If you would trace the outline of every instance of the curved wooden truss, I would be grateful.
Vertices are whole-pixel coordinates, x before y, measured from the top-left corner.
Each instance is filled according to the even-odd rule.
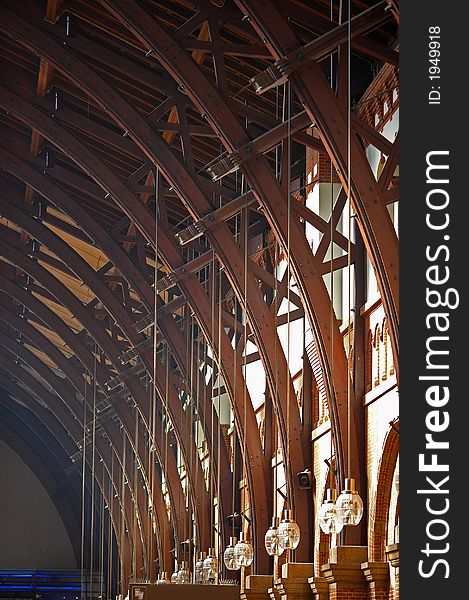
[[[313,386],[323,394],[331,418],[338,483],[344,480],[348,460],[357,479],[365,481],[360,377],[350,383],[350,358],[336,313],[332,312],[327,277],[355,263],[355,273],[362,273],[365,253],[371,262],[386,313],[393,353],[398,366],[398,241],[388,207],[398,200],[398,138],[389,141],[382,131],[386,115],[376,128],[356,106],[384,72],[391,74],[373,98],[385,96],[390,115],[397,107],[397,91],[388,85],[398,69],[397,14],[386,2],[352,2],[352,107],[348,106],[347,79],[348,16],[322,2],[176,0],[48,0],[46,15],[37,1],[29,0],[20,7],[11,0],[0,7],[2,78],[0,89],[0,220],[0,354],[0,385],[6,409],[0,428],[16,446],[39,418],[45,431],[44,444],[58,444],[64,464],[83,452],[83,402],[95,392],[99,408],[96,450],[104,464],[97,481],[104,495],[118,494],[111,517],[117,533],[120,509],[128,526],[119,540],[124,580],[172,571],[173,553],[189,534],[197,550],[209,547],[218,531],[223,546],[231,532],[227,516],[244,509],[256,550],[255,571],[267,572],[270,563],[262,547],[273,509],[272,460],[277,440],[282,450],[286,498],[303,532],[296,559],[307,562],[313,554],[311,495],[298,486],[296,474],[311,466],[311,417],[305,390],[307,370]],[[290,297],[289,320],[302,319],[311,332],[311,362],[303,345],[303,399],[300,404],[279,327],[288,321],[282,308]],[[331,180],[343,187],[326,216],[307,207],[306,154],[331,163]],[[255,362],[265,378],[262,425],[243,363]],[[340,227],[349,194],[356,224],[354,241]],[[125,496],[110,467],[114,460],[127,480],[140,483]],[[371,145],[382,154],[382,169],[376,177],[366,154]],[[243,477],[249,501],[240,502],[239,483]],[[215,495],[219,522],[214,534],[212,517]],[[347,402],[354,408],[347,440]],[[289,256],[292,278],[280,270]],[[307,232],[311,229],[321,242],[313,246]],[[13,399],[24,405],[15,418]],[[221,415],[221,394],[230,418]],[[136,514],[137,530],[129,525]]]

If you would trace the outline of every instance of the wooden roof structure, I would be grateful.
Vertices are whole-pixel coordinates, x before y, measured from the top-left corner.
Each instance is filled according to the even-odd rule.
[[[364,249],[372,261],[387,316],[395,360],[398,365],[398,244],[387,206],[398,200],[398,138],[390,143],[371,119],[381,105],[398,103],[398,2],[353,0],[351,17],[339,13],[339,2],[284,0],[5,0],[0,8],[0,434],[32,465],[54,497],[78,551],[80,542],[80,472],[83,449],[93,444],[104,465],[94,474],[109,507],[113,491],[118,497],[112,516],[117,531],[122,515],[128,525],[119,542],[126,565],[125,579],[137,571],[151,577],[159,570],[170,571],[171,549],[183,539],[188,512],[192,514],[201,548],[209,547],[213,477],[207,489],[198,473],[203,467],[185,408],[188,397],[193,402],[193,418],[205,432],[210,459],[221,476],[220,510],[224,518],[231,513],[232,473],[231,448],[209,433],[219,427],[216,411],[201,409],[210,387],[199,374],[203,364],[220,371],[240,440],[244,434],[253,541],[258,548],[269,525],[272,500],[268,450],[261,438],[249,396],[245,415],[241,359],[248,340],[255,348],[251,359],[261,359],[282,447],[291,449],[286,466],[289,496],[304,536],[296,558],[309,557],[308,526],[311,510],[294,479],[307,463],[308,444],[299,412],[286,410],[295,393],[274,321],[287,292],[287,279],[275,277],[273,244],[285,255],[291,249],[291,268],[296,287],[289,293],[296,317],[305,316],[313,333],[316,358],[335,431],[335,451],[339,477],[345,477],[345,401],[348,383],[347,359],[337,321],[330,320],[330,299],[323,277],[330,267],[325,257],[332,239],[343,251],[332,267],[340,270],[359,251],[336,229],[348,195],[347,118],[351,118],[351,198]],[[307,208],[306,154],[329,157],[344,190],[327,220]],[[365,156],[369,143],[381,152],[386,162],[377,181]],[[168,435],[181,454],[190,502],[186,510],[177,454],[167,451]],[[322,241],[314,252],[305,237],[305,222],[319,231]],[[347,91],[347,39],[351,35],[351,90]],[[269,557],[256,553],[256,570],[263,573]],[[125,495],[122,478],[140,483]],[[164,487],[169,511],[158,500]],[[138,513],[138,533],[129,525]],[[353,428],[352,451],[360,443]],[[153,510],[154,526],[145,518]]]

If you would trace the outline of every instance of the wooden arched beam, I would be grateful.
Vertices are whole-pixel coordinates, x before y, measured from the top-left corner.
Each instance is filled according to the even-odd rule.
[[[53,493],[56,487],[53,480],[47,474],[52,465],[56,462],[57,457],[56,452],[50,452],[47,448],[46,440],[50,438],[50,432],[41,421],[35,420],[33,425],[28,424],[30,420],[24,414],[24,409],[16,408],[11,412],[15,421],[9,422],[8,429],[0,424],[1,437],[15,450],[34,472],[38,476],[46,490],[48,490],[54,502],[60,498],[60,494]],[[111,501],[104,491],[106,487],[118,491],[113,482],[110,487],[105,485],[105,479],[98,478],[98,483],[109,506],[113,506],[112,518],[115,532],[118,532],[119,514],[119,505]],[[120,537],[116,537],[117,543],[121,548],[126,564],[130,566],[130,559],[131,555],[128,535],[122,536],[123,548]],[[55,472],[55,477],[60,490],[63,486],[63,470],[60,466]],[[81,544],[80,533],[76,532],[75,536],[77,540],[79,553]],[[18,413],[23,410],[23,415],[20,423],[14,422],[19,420]],[[15,397],[22,392],[20,387],[14,393]],[[124,580],[128,582],[128,573],[124,573]],[[77,505],[81,506],[81,497],[79,496]],[[41,461],[42,456],[50,458]],[[26,436],[24,432],[25,426],[28,431]],[[77,560],[80,564],[80,557],[78,553]],[[35,444],[31,450],[31,443]],[[3,417],[0,416],[0,423]]]
[[[0,369],[13,376],[27,385],[36,395],[57,417],[69,433],[77,446],[82,438],[78,421],[73,421],[70,414],[55,396],[47,391],[41,383],[11,359],[16,355],[38,373],[47,384],[52,387],[53,381],[47,367],[31,352],[3,331],[0,340],[0,345],[4,346],[6,350],[0,349],[1,360]],[[129,541],[130,545],[136,544],[137,554],[141,562],[143,558],[143,539],[133,539],[129,533]],[[130,516],[133,511],[129,500],[125,505],[126,519],[130,524]],[[65,401],[70,395],[65,391]],[[39,412],[38,407],[34,407],[34,413]],[[100,443],[98,439],[98,452]],[[62,395],[65,390],[61,390]]]
[[[0,320],[12,327],[39,349],[47,354],[58,366],[70,381],[74,382],[75,389],[80,393],[80,375],[61,352],[39,331],[28,323],[27,319],[18,317],[10,307],[6,306],[0,300]],[[164,535],[160,532],[160,543],[163,538],[167,540],[171,539],[171,532],[169,528],[169,523],[162,513],[159,500],[156,504],[156,511],[158,519],[159,529],[165,527]],[[107,422],[106,430],[114,445],[117,453],[122,453],[122,445],[111,422]],[[72,412],[71,417],[76,419],[81,417],[82,409],[78,402],[74,400],[73,393],[68,393],[69,408]],[[157,372],[157,384],[165,392],[165,380],[166,376],[165,369],[160,367]],[[144,519],[143,500],[139,497],[139,506],[140,516]],[[174,383],[171,378],[169,390],[171,398],[174,394]],[[171,555],[169,554],[170,548],[166,545],[166,561],[170,564]],[[23,358],[24,348],[18,344],[18,350]],[[143,544],[147,538],[149,531],[144,531]],[[160,495],[155,486],[154,496]],[[14,347],[9,344],[14,343],[9,339],[8,347]],[[143,520],[143,525],[147,526],[147,522]],[[126,464],[130,464],[130,456]],[[208,515],[204,516],[208,521]],[[2,329],[0,324],[0,334]]]
[[[119,270],[138,294],[149,311],[153,311],[154,293],[147,280],[117,242],[67,194],[49,178],[41,174],[39,170],[28,163],[26,157],[21,158],[12,151],[15,146],[13,139],[5,138],[0,146],[0,166],[19,179],[36,190],[49,201],[72,218],[108,257]],[[158,318],[158,326],[170,345],[180,368],[189,381],[191,376],[187,371],[186,346],[180,330],[172,317],[169,315]],[[220,451],[220,469],[222,484],[222,506],[229,506],[231,499],[231,475],[226,446],[222,443]],[[209,449],[213,463],[218,469],[218,440],[214,439],[214,447],[210,449],[210,435],[212,414],[209,410],[205,416],[202,412],[202,422],[205,426],[206,437],[209,442]],[[178,430],[180,403],[178,399],[174,404],[171,397],[168,404],[174,416],[172,420],[176,431]],[[188,447],[191,438],[179,435],[179,440],[186,456],[191,453]],[[144,356],[147,370],[152,363],[152,358],[147,352]],[[197,490],[196,495],[198,502],[202,502],[204,496]],[[216,432],[218,425],[218,419],[215,413],[213,426]],[[199,393],[204,393],[202,381]]]
[[[125,313],[127,326],[120,325],[135,346],[143,340],[142,336],[138,335],[130,316],[109,289],[96,275],[86,262],[57,235],[37,221],[29,217],[10,203],[6,203],[1,209],[3,215],[62,258],[87,286],[94,291],[114,318],[121,318],[118,313]],[[70,291],[53,276],[44,269],[29,262],[29,274],[38,279],[37,272],[41,273],[41,283],[55,295],[60,291],[60,301],[82,322],[93,337],[97,337],[97,323]],[[192,475],[192,470],[188,469],[191,486],[193,504],[196,511],[197,523],[206,523],[207,519],[201,519],[196,509],[204,510],[208,515],[208,496],[203,481],[198,480],[198,489],[194,490],[196,482]],[[146,400],[146,394],[136,379],[134,383],[126,381],[139,407],[140,412],[149,430],[150,412]],[[104,330],[100,330],[98,343],[117,369],[124,374],[119,358],[120,352],[112,343],[111,339]],[[179,434],[178,439],[188,460],[191,454],[188,447],[193,443],[192,437],[183,436],[179,430],[179,422],[173,419],[173,427]],[[17,261],[22,260],[20,253],[10,247],[1,246],[4,254],[14,254]],[[147,369],[151,374],[152,366],[152,353],[144,353]],[[180,409],[180,403],[172,402],[170,407],[174,410]],[[198,456],[195,448],[192,455],[198,460]],[[208,541],[205,531],[204,542]],[[178,484],[174,481],[172,487]],[[35,276],[31,270],[36,271]]]
[[[45,422],[48,415],[54,415],[71,437],[70,441],[74,448],[68,457],[76,453],[82,437],[78,420],[73,420],[69,412],[62,403],[56,401],[56,397],[46,391],[42,385],[29,373],[13,362],[8,354],[0,349],[2,360],[0,367],[1,384],[14,395],[18,397],[18,392],[7,379],[12,375],[19,381],[23,381],[43,404],[39,404],[24,395],[20,395],[20,399],[36,414]],[[111,465],[111,455],[114,450],[123,473],[128,481],[132,481],[131,474],[128,470],[128,465],[132,464],[133,455],[130,446],[126,446],[126,461],[123,461],[122,438],[116,425],[108,423],[106,428],[108,437],[112,443],[113,451],[107,441],[100,437],[96,437],[96,449],[103,459],[110,478],[112,473]],[[130,494],[123,499],[121,497],[121,485],[112,479],[113,486],[122,508],[127,529],[130,533],[133,513],[133,505],[137,502],[141,520],[144,513],[144,501],[141,487],[137,487],[137,499],[135,498],[133,488],[129,486]],[[34,360],[35,356],[2,331],[8,342],[8,348],[32,368],[40,369],[40,375],[47,378],[47,368],[40,362]],[[145,540],[137,536],[136,540],[129,532],[129,543],[132,549],[136,543],[137,570],[140,574],[145,557],[143,553]],[[157,523],[165,523],[157,504]],[[172,562],[168,547],[166,559],[168,565]],[[6,375],[1,375],[4,368]],[[44,407],[47,403],[49,410]],[[45,379],[50,386],[50,381]],[[87,458],[88,464],[91,459]]]
[[[60,458],[58,445],[53,443],[52,437],[38,419],[34,421],[35,427],[29,427],[25,421],[24,414],[26,410],[17,403],[4,397],[0,397],[0,437],[11,449],[15,451],[34,473],[48,493],[60,516],[71,541],[77,564],[80,565],[80,518],[81,498],[73,484],[69,487],[64,485],[63,464]]]
[[[387,209],[382,190],[372,172],[364,150],[360,144],[356,131],[352,130],[351,141],[351,193],[352,201],[357,217],[357,223],[365,243],[367,251],[375,268],[379,287],[390,326],[390,334],[395,361],[398,365],[399,287],[399,258],[397,237]],[[347,121],[346,112],[349,107],[341,107],[326,78],[316,61],[307,61],[305,66],[291,74],[290,79],[294,89],[313,122],[317,123],[320,136],[331,159],[338,168],[338,174],[345,189],[347,189]],[[249,15],[251,23],[277,61],[303,45],[272,0],[261,0],[255,3],[244,0],[234,0],[243,13]]]
[[[9,295],[14,298],[33,312],[47,325],[57,333],[69,346],[85,365],[88,368],[89,372],[93,372],[93,360],[90,354],[89,359],[84,358],[84,354],[90,352],[81,344],[76,335],[72,333],[60,318],[31,294],[19,287],[6,277],[0,273],[0,289],[2,289]],[[128,436],[131,441],[134,437],[134,429],[130,412],[126,404],[121,399],[113,404],[121,419],[125,423]],[[16,256],[17,261],[26,269],[40,274],[41,278],[46,277],[47,273],[43,268],[31,261],[28,263],[25,255]],[[101,376],[101,381],[98,368],[97,370],[97,380],[104,389],[104,382],[107,380]],[[143,437],[140,432],[139,447],[142,450],[145,446]],[[140,454],[140,459],[143,465],[147,465],[146,454]],[[177,473],[177,468],[174,463],[172,471]],[[177,509],[182,503],[176,505],[175,511],[177,515]]]
[[[154,245],[154,236],[151,225],[152,214],[139,203],[131,191],[118,179],[112,171],[75,138],[51,119],[18,96],[3,88],[0,92],[0,105],[37,130],[60,148],[82,168],[93,177],[98,184],[109,192],[125,213],[138,224],[147,241]],[[256,526],[258,539],[260,544],[268,524],[268,510],[269,502],[266,465],[258,432],[257,423],[250,401],[248,401],[247,447],[250,461],[248,472],[249,487],[253,492],[253,504],[258,506]],[[225,383],[239,430],[243,425],[243,407],[244,395],[240,385],[234,393],[234,380],[243,381],[241,368],[238,363],[236,377],[234,373],[233,349],[227,335],[222,329],[222,366]],[[190,274],[179,284],[190,304],[208,340],[212,338],[211,308],[209,300],[195,274]],[[164,229],[158,228],[159,250],[164,261],[172,271],[184,265],[184,260],[174,241],[170,239]],[[218,340],[218,327],[216,322],[214,339]],[[132,207],[137,201],[139,208],[136,214]]]
[[[38,30],[27,24],[28,35],[24,34],[24,22],[11,23],[16,20],[14,15],[7,14],[8,21],[7,34],[13,28],[22,44],[39,52],[69,77],[73,78],[111,114],[129,133],[141,148],[143,152],[159,165],[164,175],[172,184],[195,218],[199,217],[212,208],[200,188],[195,175],[186,168],[163,140],[152,132],[151,125],[126,103],[113,89],[82,62]],[[241,253],[227,226],[223,222],[210,231],[209,237],[227,270],[231,283],[249,315],[252,328],[258,338],[260,351],[278,409],[279,427],[284,448],[289,444],[291,449],[289,473],[303,469],[307,458],[301,440],[301,426],[298,410],[292,411],[291,426],[287,436],[285,422],[287,397],[294,404],[295,395],[284,354],[276,332],[272,328],[272,319],[252,273],[248,275],[248,297],[244,303],[244,266]],[[305,493],[293,494],[293,478],[287,479],[290,489],[289,497],[292,505],[296,502],[304,532],[303,540],[307,540],[307,525],[304,521],[308,514],[308,505]],[[267,502],[256,502],[258,508],[253,520],[259,547],[261,534],[257,527],[257,521],[264,532],[267,526]],[[132,208],[132,216],[144,235],[148,238],[148,226],[141,218],[143,207],[138,204]],[[274,368],[273,362],[267,348],[278,348],[277,357],[278,369]],[[250,461],[245,457],[247,469],[254,460],[263,462],[261,453],[258,457],[250,455]]]
[[[81,487],[81,478],[72,477],[74,471],[67,470],[69,457],[76,452],[77,446],[55,414],[43,405],[38,403],[22,388],[8,378],[9,373],[5,376],[0,371],[0,384],[9,394],[13,398],[18,398],[24,406],[5,396],[0,397],[0,402],[24,425],[32,430],[36,436],[39,431],[39,440],[48,450],[55,461],[61,461],[57,470],[57,478],[59,482],[59,493],[55,493],[55,489],[48,489],[49,479],[41,480],[41,473],[51,465],[48,460],[40,461],[39,457],[43,457],[45,453],[40,451],[32,455],[28,452],[22,457],[28,465],[33,459],[34,465],[29,465],[42,482],[59,509],[63,503],[62,498],[65,492],[69,497],[72,492],[77,498],[71,500],[72,506],[75,510],[75,519],[78,524],[73,532],[69,531],[69,535],[73,533],[73,543],[78,565],[81,559],[81,535],[80,531],[82,492]],[[107,476],[109,484],[104,486],[104,478],[99,484],[108,506],[110,506],[109,491],[106,496],[106,488],[113,494],[121,495],[119,487],[111,477],[111,471],[107,470]],[[116,518],[119,514],[117,504],[113,517],[114,530],[117,535]],[[21,443],[30,437],[27,435],[21,435]],[[40,467],[43,462],[45,468],[37,468],[37,459]],[[85,483],[88,495],[90,493],[89,485]],[[67,473],[64,483],[64,469]],[[124,539],[128,544],[128,535]],[[60,443],[59,448],[55,442]],[[60,456],[64,453],[63,460]],[[13,430],[9,429],[9,435]]]
[[[34,261],[25,260],[21,252],[0,240],[0,250],[5,257],[18,266],[22,266],[31,276],[38,280],[57,297],[60,303],[68,308],[98,342],[116,368],[123,372],[119,359],[120,352],[105,331],[98,327],[98,322],[85,309],[79,300],[55,277]],[[80,272],[83,281],[92,289],[100,288],[103,284],[96,285],[95,280],[100,281],[93,270],[85,267],[84,260],[54,233],[37,221],[28,216],[10,203],[5,202],[1,209],[3,215],[46,246],[56,254],[66,260],[67,265]],[[139,382],[134,378],[135,383],[127,382],[148,429],[150,416],[147,401],[147,396]],[[198,480],[199,488],[196,492],[192,492],[194,508],[204,510],[208,515],[208,497],[202,481]],[[183,436],[179,433],[179,442],[187,445],[193,443],[192,438]],[[196,512],[197,523],[208,522]],[[133,327],[134,345],[140,342],[135,336],[136,331]],[[148,369],[152,359],[147,353],[146,357]],[[111,293],[113,304],[119,304],[116,297]],[[172,488],[177,487],[177,482],[174,480],[169,483]],[[170,463],[175,461],[170,459],[167,466],[177,473]],[[190,453],[187,448],[184,455],[189,459]],[[178,429],[178,423],[173,421],[174,428]],[[197,461],[198,457],[195,449],[193,455]],[[195,479],[191,478],[191,485],[195,485]],[[181,406],[173,401],[172,406]],[[161,447],[158,455],[163,456]],[[129,439],[132,439],[132,431],[130,431]],[[109,288],[104,287],[110,292]]]
[[[80,430],[79,420],[83,412],[81,405],[74,398],[73,391],[67,391],[63,383],[63,390],[57,390],[64,401],[61,412],[64,427],[68,428],[75,441],[75,448],[69,455],[77,453],[77,445],[81,443],[82,437]],[[11,332],[0,326],[1,337],[0,344],[18,356],[32,368],[41,370],[39,374],[49,376],[47,383],[52,387],[55,378],[36,356],[15,340]],[[21,333],[43,351],[47,353],[52,345],[49,340],[23,319],[19,318],[13,313],[0,306],[0,319]],[[147,533],[145,526],[147,522],[144,517],[145,513],[143,492],[143,488],[137,487],[137,498],[132,488],[132,501],[136,506],[140,516],[139,522],[143,528],[140,539],[134,540],[137,546],[138,567],[142,567],[142,561],[147,561],[146,550]],[[111,440],[122,465],[122,443],[115,424],[111,421],[106,423],[106,433]],[[158,528],[165,527],[165,538],[170,536],[169,525],[167,518],[165,519],[158,503],[156,508]],[[72,369],[63,355],[55,362],[64,372],[74,374]],[[97,448],[102,456],[106,456],[106,444],[98,437],[97,442]],[[58,410],[55,396],[47,399],[49,406],[52,402],[51,410]],[[132,463],[131,447],[127,445],[127,466]],[[42,409],[41,405],[33,403],[36,412]],[[168,549],[166,556],[167,561],[171,559]],[[130,482],[132,477],[128,472],[127,476]],[[11,369],[16,367],[9,363]],[[67,398],[64,400],[64,392]],[[41,388],[35,387],[36,391]],[[69,414],[66,407],[70,410]]]
[[[270,223],[285,250],[291,237],[292,267],[315,337],[325,377],[329,403],[336,422],[338,463],[340,467],[346,461],[346,449],[342,444],[342,436],[346,430],[346,404],[348,385],[348,373],[347,362],[337,322],[332,323],[331,332],[330,299],[322,278],[321,265],[311,251],[299,221],[292,218],[290,235],[288,231],[288,217],[285,197],[265,157],[260,154],[249,160],[248,149],[249,136],[241,125],[237,116],[222,96],[211,84],[187,52],[147,13],[133,0],[118,2],[114,0],[102,0],[103,4],[128,27],[141,42],[153,52],[165,68],[184,88],[195,105],[204,114],[211,125],[220,136],[226,149],[231,152],[239,151],[245,161],[241,168],[245,172],[255,194],[265,209]],[[298,456],[298,449],[290,442],[291,464],[288,472],[290,476],[299,469],[299,460],[307,461],[306,456]],[[298,411],[290,410],[294,417],[289,433],[298,444],[301,440],[301,428]],[[265,358],[266,370],[270,375],[272,395],[277,398],[278,390],[274,387],[278,381],[269,362],[270,356]],[[281,432],[285,435],[286,425],[281,419],[286,419],[287,409],[281,398],[277,401]],[[308,513],[303,506],[297,509],[302,515],[303,532],[307,536],[308,526],[304,520]],[[266,347],[272,347],[264,331],[257,334]],[[257,300],[255,323],[259,323],[259,310],[266,307]],[[354,456],[358,456],[356,435],[350,443]],[[305,501],[307,496],[297,491],[297,496]],[[335,370],[331,372],[332,354],[334,358]],[[333,333],[335,342],[333,348],[331,341]],[[305,545],[305,557],[310,553]],[[360,469],[356,460],[355,471]],[[305,453],[309,446],[305,443]],[[286,399],[286,387],[283,392]]]

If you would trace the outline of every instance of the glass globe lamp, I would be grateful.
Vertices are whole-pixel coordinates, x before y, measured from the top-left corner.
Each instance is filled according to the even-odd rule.
[[[355,479],[345,478],[345,487],[337,499],[335,506],[336,513],[338,521],[346,526],[351,525],[358,525],[363,515],[363,502],[355,487]]]
[[[200,552],[199,554],[199,558],[196,563],[195,566],[195,570],[194,577],[195,583],[203,583],[203,571],[204,561],[206,557],[206,553],[204,552]]]
[[[293,517],[291,510],[284,510],[284,516],[278,528],[279,546],[284,550],[293,550],[297,548],[300,540],[300,529]]]
[[[268,555],[273,556],[279,556],[283,553],[284,549],[280,547],[279,540],[279,536],[278,529],[280,521],[278,517],[273,517],[271,526],[270,526],[265,535],[265,547]]]
[[[210,548],[207,556],[204,561],[203,566],[203,583],[215,583],[217,575],[218,569],[218,563],[215,553],[214,548]]]
[[[318,512],[318,520],[321,530],[326,534],[338,534],[343,528],[344,524],[338,520],[336,512],[335,502],[337,495],[335,489],[326,489],[326,498]]]
[[[253,546],[245,539],[245,535],[242,531],[240,535],[240,540],[235,546],[234,551],[234,555],[240,567],[248,567],[252,564],[254,555]]]
[[[170,583],[177,584],[178,582],[178,565],[176,561],[174,567],[174,572],[172,573],[170,581],[172,582]]]
[[[181,564],[181,568],[178,572],[178,581],[176,581],[180,584],[185,584],[189,583],[189,573],[187,564],[184,560]]]
[[[237,543],[237,537],[230,537],[230,541],[228,546],[226,548],[224,554],[224,564],[228,570],[237,570],[241,567],[235,555],[235,547]]]
[[[159,585],[166,584],[167,584],[171,581],[169,581],[168,573],[166,572],[162,572],[159,578],[156,583]]]

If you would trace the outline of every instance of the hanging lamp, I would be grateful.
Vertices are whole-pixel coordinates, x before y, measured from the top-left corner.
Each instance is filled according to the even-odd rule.
[[[355,479],[346,477],[344,489],[336,500],[335,509],[337,520],[343,525],[358,525],[362,517],[364,508],[362,499],[355,488]]]
[[[166,584],[170,583],[167,572],[162,572],[161,575],[157,581],[158,586],[159,585]]]
[[[240,532],[240,539],[237,543],[234,548],[234,555],[240,567],[248,567],[252,564],[254,556],[254,552],[253,548],[251,544],[246,538],[244,532]]]
[[[204,561],[203,566],[203,579],[204,583],[215,583],[217,575],[218,569],[218,562],[216,557],[214,548],[209,548],[208,554]]]
[[[203,581],[203,575],[204,561],[206,557],[206,553],[204,552],[200,552],[199,557],[195,565],[195,573],[194,575],[195,583],[202,583]]]
[[[326,489],[326,498],[325,500],[319,509],[318,514],[318,520],[321,530],[326,534],[338,534],[342,530],[344,525],[342,521],[338,519],[335,502],[337,497],[337,493],[335,489]]]
[[[265,535],[264,541],[266,550],[268,555],[273,556],[280,556],[284,552],[284,548],[281,547],[279,541],[279,533],[278,529],[279,527],[280,521],[279,517],[273,517],[271,526],[270,526]]]
[[[300,528],[293,518],[293,514],[291,510],[288,509],[284,511],[284,515],[278,529],[279,546],[284,550],[295,550],[299,544],[300,538]]]
[[[237,537],[230,537],[229,545],[226,548],[224,554],[224,564],[228,570],[239,570],[240,566],[239,562],[235,554],[235,548],[237,544]]]
[[[176,584],[178,583],[178,566],[177,561],[175,561],[174,570],[174,571],[171,576],[171,583]]]
[[[178,571],[177,578],[177,583],[180,584],[185,584],[189,583],[190,579],[189,578],[188,564],[186,561],[182,561],[180,570]]]

